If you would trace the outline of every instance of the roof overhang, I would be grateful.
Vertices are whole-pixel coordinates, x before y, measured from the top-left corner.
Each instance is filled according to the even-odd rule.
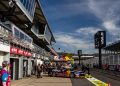
[[[56,42],[52,32],[46,18],[44,15],[40,2],[40,0],[36,0],[37,2],[36,9],[35,13],[37,16],[41,21],[43,23],[48,26],[48,28],[52,36],[51,41],[52,42]]]
[[[50,53],[55,56],[59,56],[52,46],[50,45],[46,46],[50,49]]]
[[[26,27],[25,23],[26,24],[32,23],[31,22],[28,18],[20,8],[17,3],[17,1],[14,2],[15,6],[12,8],[10,8],[9,3],[8,5],[9,1],[10,0],[0,0],[0,9],[1,15],[8,19],[9,21],[13,22],[13,23],[21,28],[24,27]],[[12,9],[12,12],[11,10]],[[4,21],[5,21],[5,20],[4,19]]]
[[[26,29],[22,28],[22,30],[23,30],[29,35],[33,38],[33,42],[39,46],[47,51],[51,51],[50,50],[46,45],[46,41],[43,39],[38,38],[30,29]]]
[[[9,0],[0,0],[0,19],[2,15],[3,16],[8,20],[12,22],[17,26],[24,31],[33,38],[33,40],[35,43],[43,48],[44,48],[49,51],[49,49],[46,45],[50,44],[43,38],[38,38],[33,32],[32,34],[31,28],[34,23],[33,21],[32,23],[32,19],[31,19],[25,14],[25,10],[24,12],[23,9],[22,10],[19,4],[19,3],[20,2],[15,0],[15,4],[14,2],[15,6],[11,9],[13,9],[13,12],[11,13],[9,13],[9,9],[10,9],[8,2],[9,4]],[[36,14],[39,20],[39,23],[40,21],[43,25],[47,25],[49,30],[50,30],[51,36],[52,34],[51,42],[55,42],[55,39],[51,31],[47,21],[45,17],[41,8],[39,0],[35,0],[37,1],[36,3],[36,7],[35,16]],[[6,20],[5,18],[4,21]]]
[[[108,45],[104,48],[105,50],[116,51],[120,51],[120,40],[117,41]]]

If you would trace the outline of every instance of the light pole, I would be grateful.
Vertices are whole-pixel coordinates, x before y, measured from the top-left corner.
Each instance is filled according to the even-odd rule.
[[[80,65],[80,61],[82,53],[82,50],[78,50],[78,54],[79,60],[79,67]]]
[[[95,47],[95,48],[99,50],[99,69],[102,69],[102,60],[101,49],[106,46],[106,32],[104,31],[99,31],[94,35]]]

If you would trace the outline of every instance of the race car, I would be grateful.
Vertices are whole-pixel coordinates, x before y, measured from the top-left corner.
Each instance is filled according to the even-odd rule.
[[[64,69],[58,69],[60,70],[56,69],[52,70],[52,76],[55,77],[57,76],[62,77],[70,77],[70,73],[72,72],[68,69],[62,68]]]
[[[84,72],[76,70],[72,71],[71,72],[70,77],[73,78],[84,78],[85,76]]]

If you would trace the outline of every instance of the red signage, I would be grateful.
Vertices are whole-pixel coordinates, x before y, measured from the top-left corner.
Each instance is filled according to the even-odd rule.
[[[24,51],[20,49],[18,49],[17,54],[23,55],[23,53]]]
[[[32,56],[32,55],[29,51],[27,56]]]
[[[14,53],[17,54],[18,49],[14,47],[11,47],[10,49],[10,53]]]
[[[25,56],[27,56],[28,52],[24,51],[23,54]]]
[[[13,47],[10,48],[10,53],[15,54],[17,54],[25,56],[32,56],[32,54],[31,53],[17,48]]]

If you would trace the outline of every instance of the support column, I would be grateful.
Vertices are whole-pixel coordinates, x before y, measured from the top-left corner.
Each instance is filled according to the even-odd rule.
[[[32,75],[31,74],[31,58],[29,58],[28,61],[28,76]]]
[[[108,55],[109,65],[110,63],[110,51],[108,51]]]
[[[106,51],[105,49],[105,65],[107,63],[106,60],[107,56]]]
[[[19,60],[19,79],[23,78],[23,57],[20,57]]]
[[[13,66],[13,80],[15,80],[15,61],[14,59]]]
[[[101,52],[101,48],[99,48],[99,69],[102,69],[102,59]]]

